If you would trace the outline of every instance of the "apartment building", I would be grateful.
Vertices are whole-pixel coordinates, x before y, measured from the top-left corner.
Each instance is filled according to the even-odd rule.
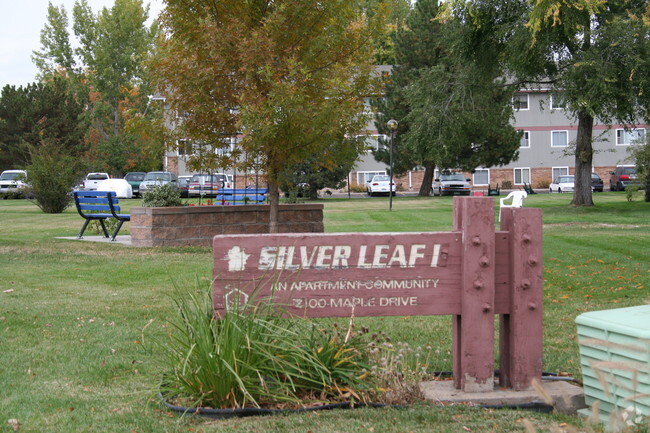
[[[501,167],[479,167],[472,173],[467,173],[474,187],[479,189],[508,181],[515,187],[531,184],[535,188],[546,188],[557,175],[574,174],[575,164],[573,151],[577,134],[577,119],[573,119],[564,108],[562,101],[551,92],[544,89],[520,91],[513,99],[515,128],[523,132],[517,159],[509,164]],[[647,124],[641,124],[626,129],[624,125],[615,125],[607,126],[596,120],[593,133],[594,144],[593,169],[605,182],[605,189],[609,188],[609,173],[619,166],[633,166],[628,149],[639,141],[645,139]],[[375,161],[370,149],[359,161],[350,177],[352,182],[360,185],[367,181],[375,174],[387,172],[388,166]],[[423,173],[421,170],[412,170],[397,179],[398,187],[403,190],[419,190]],[[369,149],[379,146],[378,135],[371,132],[368,141]]]
[[[513,97],[514,127],[523,132],[517,159],[502,167],[480,167],[466,176],[472,180],[474,188],[479,189],[508,181],[516,188],[526,183],[536,188],[546,188],[557,175],[574,174],[575,164],[573,150],[577,133],[577,123],[564,108],[561,99],[546,89],[522,90]],[[609,188],[609,172],[620,166],[633,166],[628,149],[644,138],[648,124],[641,124],[626,129],[624,125],[604,125],[596,119],[593,134],[594,143],[593,170],[605,181],[605,189]],[[382,145],[379,138],[388,138],[378,134],[372,120],[367,126],[367,151],[361,155],[349,176],[349,184],[362,187],[376,174],[388,173],[387,165],[375,160],[372,151]],[[182,176],[191,173],[186,164],[188,155],[202,150],[189,142],[165,153],[164,168]],[[424,171],[416,168],[397,178],[398,190],[419,190]],[[246,173],[229,170],[224,171],[235,176],[238,184],[250,184],[249,178],[258,177],[264,173],[259,169]],[[238,144],[234,136],[218,152],[228,152]],[[378,72],[387,74],[391,67],[379,66]]]

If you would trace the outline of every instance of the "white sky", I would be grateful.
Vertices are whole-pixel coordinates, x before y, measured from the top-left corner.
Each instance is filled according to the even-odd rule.
[[[40,33],[46,23],[48,0],[0,0],[0,17],[2,24],[0,28],[0,90],[7,84],[18,86],[34,82],[38,71],[31,59],[32,51],[40,49]],[[112,7],[114,0],[88,0],[88,4],[95,14],[105,7]],[[143,4],[150,4],[149,18],[157,16],[163,7],[163,0],[143,0]],[[72,10],[75,0],[51,0],[55,6],[64,6],[67,13],[70,26],[72,25]],[[74,37],[71,29],[69,29],[72,40]]]

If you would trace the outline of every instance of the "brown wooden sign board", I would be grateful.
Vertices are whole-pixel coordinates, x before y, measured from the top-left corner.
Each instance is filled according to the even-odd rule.
[[[258,302],[272,298],[275,303],[284,306],[290,314],[311,317],[452,315],[461,313],[461,234],[442,233],[361,233],[260,235],[226,235],[214,237],[214,279],[216,312],[225,310],[227,299],[237,294],[254,294]],[[506,311],[508,307],[507,286],[508,275],[504,267],[507,257],[502,257],[498,285],[498,310]],[[499,236],[504,246],[507,235],[503,234]]]
[[[508,354],[501,364],[509,369],[503,374],[502,385],[521,389],[529,385],[532,378],[541,376],[541,212],[537,209],[504,209],[501,231],[494,231],[494,206],[492,198],[455,198],[454,231],[426,233],[369,233],[230,235],[215,236],[213,243],[214,255],[214,308],[219,315],[231,304],[247,301],[262,302],[271,299],[292,314],[310,317],[448,315],[454,316],[454,376],[457,387],[467,391],[487,391],[493,388],[494,314],[502,316],[500,352]],[[534,352],[529,362],[524,351]]]

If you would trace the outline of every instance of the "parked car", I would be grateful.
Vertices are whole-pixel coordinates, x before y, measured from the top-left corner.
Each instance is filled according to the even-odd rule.
[[[621,167],[616,167],[615,171],[610,172],[610,191],[620,191],[624,190],[630,184],[635,182],[637,178],[636,173],[636,167],[630,166],[619,166]]]
[[[126,179],[106,179],[101,181],[100,181],[97,187],[97,191],[111,191],[116,193],[116,198],[133,198],[132,187]]]
[[[549,187],[549,192],[551,193],[555,192],[559,193],[568,192],[574,192],[574,175],[562,175],[557,177],[556,177]]]
[[[97,190],[99,183],[103,180],[110,179],[110,176],[106,173],[97,172],[93,172],[87,174],[84,180],[83,185],[83,190],[92,190],[90,191]]]
[[[432,184],[432,194],[441,196],[446,195],[453,195],[457,194],[462,195],[471,195],[471,190],[470,179],[465,178],[461,173],[444,173],[437,177]]]
[[[138,197],[140,196],[140,192],[139,188],[141,183],[146,175],[146,172],[128,172],[123,178],[131,185],[133,196]]]
[[[178,183],[176,174],[170,172],[157,171],[153,172],[148,172],[145,176],[139,187],[139,193],[143,195],[146,191],[161,185],[170,183],[175,186],[178,186]]]
[[[178,176],[178,182],[179,188],[181,195],[182,198],[186,198],[189,197],[189,185],[191,181],[192,177],[191,175],[187,176]]]
[[[396,187],[394,182],[391,184],[389,175],[375,175],[367,185],[367,192],[371,197],[377,194],[389,194],[392,190],[393,196],[395,193]]]
[[[24,170],[4,170],[0,175],[0,193],[16,192],[27,187],[26,179],[27,177],[27,172]]]
[[[604,188],[604,183],[602,179],[596,173],[592,173],[591,176],[591,181],[592,191],[597,192],[603,192]]]
[[[188,197],[209,196],[215,196],[221,188],[233,188],[232,179],[229,175],[222,173],[215,173],[213,174],[194,174],[190,182],[188,192]]]

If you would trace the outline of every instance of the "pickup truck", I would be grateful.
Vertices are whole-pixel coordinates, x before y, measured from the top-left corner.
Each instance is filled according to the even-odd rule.
[[[27,187],[26,180],[27,175],[26,171],[22,170],[5,170],[0,175],[0,193],[18,192],[23,189]]]
[[[98,184],[103,180],[110,179],[110,176],[106,173],[99,173],[95,172],[93,173],[88,173],[83,183],[83,190],[97,190]]]

